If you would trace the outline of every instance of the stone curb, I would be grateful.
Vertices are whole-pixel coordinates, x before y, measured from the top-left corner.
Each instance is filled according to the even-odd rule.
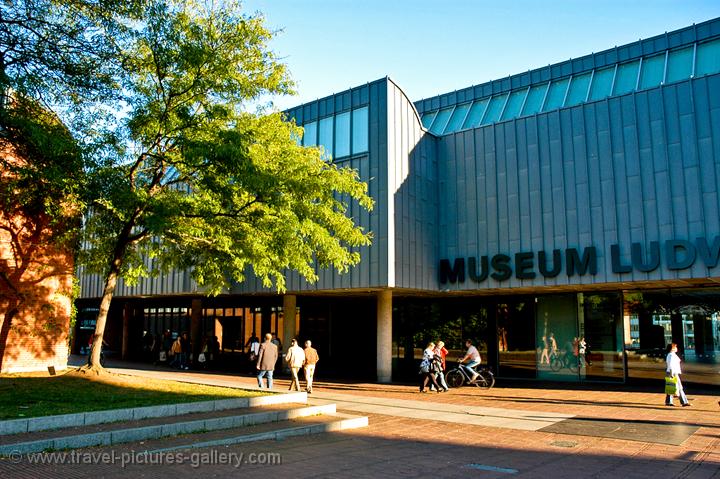
[[[50,449],[54,450],[75,449],[87,447],[112,445],[191,433],[202,431],[210,431],[234,428],[281,421],[295,418],[329,414],[333,415],[337,412],[335,404],[320,405],[277,411],[268,411],[248,414],[175,423],[123,429],[95,433],[61,437],[4,445],[0,446],[0,456],[8,456],[12,454],[26,454]]]
[[[177,404],[97,411],[62,415],[48,416],[0,421],[0,435],[18,434],[56,429],[94,425],[115,422],[174,416],[198,412],[207,412],[291,403],[307,403],[307,393],[303,392],[275,394],[266,396],[243,398],[236,398]]]
[[[269,440],[277,440],[289,437],[316,434],[353,429],[368,426],[368,417],[364,416],[354,416],[337,413],[331,414],[339,419],[328,423],[300,426],[253,434],[200,442],[163,449],[148,451],[152,453],[163,452],[168,452],[187,449],[193,449],[222,446],[227,446],[236,444]]]

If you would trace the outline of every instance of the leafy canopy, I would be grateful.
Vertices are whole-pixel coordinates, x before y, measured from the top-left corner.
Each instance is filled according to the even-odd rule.
[[[234,281],[242,281],[250,265],[265,285],[284,290],[286,268],[296,270],[311,281],[317,279],[314,262],[343,271],[360,261],[356,247],[370,244],[370,234],[355,225],[347,210],[351,204],[370,210],[373,203],[355,172],[323,161],[320,150],[297,145],[302,131],[277,113],[247,113],[247,106],[264,94],[290,94],[292,85],[285,68],[266,47],[272,35],[264,26],[262,17],[242,15],[239,2],[222,2],[222,7],[191,1],[154,0],[147,2],[139,16],[144,21],[130,23],[121,46],[123,74],[116,77],[120,85],[122,117],[118,129],[113,131],[113,147],[100,150],[107,156],[96,162],[87,189],[93,208],[85,224],[86,240],[81,259],[90,271],[105,274],[115,271],[131,283],[144,275],[177,267],[189,269],[197,281],[215,294]]]

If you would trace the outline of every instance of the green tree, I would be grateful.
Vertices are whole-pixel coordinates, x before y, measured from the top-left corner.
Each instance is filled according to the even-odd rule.
[[[95,195],[85,226],[85,246],[80,257],[88,272],[103,273],[105,281],[90,366],[99,369],[100,344],[110,304],[119,276],[131,284],[142,276],[178,268],[188,269],[209,294],[218,293],[235,281],[243,281],[249,268],[268,286],[284,290],[286,270],[295,270],[310,281],[317,280],[314,263],[343,272],[360,260],[356,247],[370,244],[370,236],[346,216],[349,201],[370,210],[372,201],[354,170],[340,168],[323,160],[320,150],[297,145],[303,131],[277,113],[246,113],[247,105],[264,95],[291,93],[291,83],[285,68],[266,47],[272,34],[265,28],[262,16],[243,16],[239,4],[224,1],[221,8],[199,3],[157,0],[149,3],[123,52],[122,92],[125,97],[123,127],[115,132],[124,147],[113,149],[114,156],[96,168],[88,188]],[[151,271],[144,258],[153,258]]]
[[[0,157],[0,232],[12,257],[0,260],[0,284],[4,293],[0,301],[2,324],[0,331],[0,349],[5,349],[10,329],[16,329],[52,342],[57,332],[53,329],[37,328],[25,331],[23,324],[12,324],[21,309],[34,307],[28,302],[27,291],[40,291],[40,279],[66,273],[64,269],[50,263],[42,252],[51,243],[63,250],[74,249],[82,203],[80,193],[83,189],[85,166],[80,146],[57,113],[76,113],[90,104],[110,100],[116,88],[113,71],[119,71],[118,50],[109,32],[124,32],[123,20],[132,20],[140,3],[114,0],[13,0],[0,3],[0,141],[3,153]],[[50,304],[43,304],[42,311],[50,311]]]

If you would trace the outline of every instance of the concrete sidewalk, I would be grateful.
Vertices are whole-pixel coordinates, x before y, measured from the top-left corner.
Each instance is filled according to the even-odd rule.
[[[90,460],[83,464],[26,465],[22,468],[2,468],[4,477],[78,477],[88,475],[99,477],[221,477],[252,474],[290,475],[295,478],[314,477],[551,477],[666,478],[675,477],[720,478],[720,396],[717,391],[688,391],[692,407],[664,407],[662,391],[633,391],[623,387],[605,385],[543,388],[535,384],[506,387],[501,381],[490,391],[466,387],[443,393],[420,394],[414,385],[328,382],[316,382],[310,401],[314,404],[337,403],[338,411],[361,412],[370,418],[369,427],[350,431],[196,451],[197,466],[191,459],[169,463],[160,458],[152,465],[135,463],[120,465],[113,461]],[[223,386],[256,388],[255,377],[139,367],[127,363],[111,369],[117,373],[163,378]],[[138,443],[122,448],[92,448],[88,453],[140,454],[144,445]],[[218,459],[222,453],[244,458],[237,464],[228,464]],[[289,382],[286,378],[276,380],[276,390],[287,390]]]

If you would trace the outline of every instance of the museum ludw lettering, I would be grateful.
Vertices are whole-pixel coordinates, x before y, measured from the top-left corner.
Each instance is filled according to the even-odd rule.
[[[598,255],[595,245],[582,249],[582,254],[575,248],[568,248],[563,251],[555,248],[550,256],[546,251],[532,252],[518,252],[512,256],[502,253],[491,256],[481,256],[479,260],[475,257],[457,258],[451,263],[449,259],[440,259],[440,283],[464,283],[467,277],[474,283],[480,283],[490,278],[501,282],[509,279],[514,275],[519,280],[533,280],[539,275],[545,278],[554,278],[562,272],[564,266],[568,277],[587,274],[596,275],[598,271]],[[620,244],[610,245],[610,253],[612,273],[619,274],[629,273],[634,270],[647,273],[657,270],[663,263],[670,270],[680,270],[692,267],[699,258],[708,269],[717,267],[720,260],[720,236],[716,236],[711,243],[704,237],[697,238],[694,242],[682,240],[651,241],[646,248],[638,242],[630,244],[630,260],[623,262]]]

